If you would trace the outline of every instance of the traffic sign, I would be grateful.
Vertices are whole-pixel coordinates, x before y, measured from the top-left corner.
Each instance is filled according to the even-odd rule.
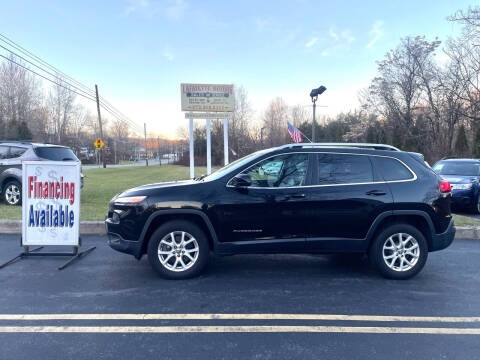
[[[104,143],[100,137],[99,137],[94,141],[93,145],[94,143],[94,145],[97,150],[101,150],[103,148],[104,144]]]

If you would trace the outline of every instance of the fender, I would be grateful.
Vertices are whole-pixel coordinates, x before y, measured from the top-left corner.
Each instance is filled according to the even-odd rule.
[[[149,227],[153,220],[160,216],[167,215],[178,214],[182,214],[199,215],[203,220],[208,229],[213,240],[213,250],[215,251],[218,245],[218,238],[214,228],[210,220],[207,215],[203,212],[199,210],[193,209],[170,209],[168,210],[158,210],[149,216],[144,226],[139,238],[140,245],[139,249],[143,248],[145,237]]]
[[[382,220],[388,217],[398,215],[411,215],[420,216],[424,218],[429,226],[430,232],[432,235],[436,234],[435,228],[431,219],[427,212],[420,210],[390,210],[379,214],[372,224],[367,234],[366,239],[369,244],[372,239],[374,234]]]
[[[11,167],[1,173],[0,178],[0,187],[2,187],[6,178],[12,178],[20,182],[21,184],[22,180],[22,169],[19,169],[15,167]]]

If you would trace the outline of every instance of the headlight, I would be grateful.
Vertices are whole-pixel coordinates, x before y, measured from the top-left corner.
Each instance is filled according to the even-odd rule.
[[[142,202],[145,198],[146,200],[146,196],[133,196],[129,197],[120,197],[114,200],[115,203],[128,204],[136,204]]]
[[[467,183],[469,184],[453,184],[452,187],[454,189],[459,189],[464,190],[472,188],[473,184],[471,183]]]

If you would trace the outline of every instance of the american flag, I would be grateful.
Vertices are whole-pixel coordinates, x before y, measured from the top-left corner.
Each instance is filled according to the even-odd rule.
[[[292,123],[287,122],[288,127],[288,131],[292,139],[295,143],[300,143],[303,141],[301,133],[298,129],[291,124]]]

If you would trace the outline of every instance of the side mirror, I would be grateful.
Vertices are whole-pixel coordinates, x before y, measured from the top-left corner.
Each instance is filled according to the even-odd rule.
[[[236,187],[237,188],[243,188],[248,187],[252,185],[252,180],[250,176],[251,175],[240,173],[242,174],[237,174],[232,180],[232,186]]]

